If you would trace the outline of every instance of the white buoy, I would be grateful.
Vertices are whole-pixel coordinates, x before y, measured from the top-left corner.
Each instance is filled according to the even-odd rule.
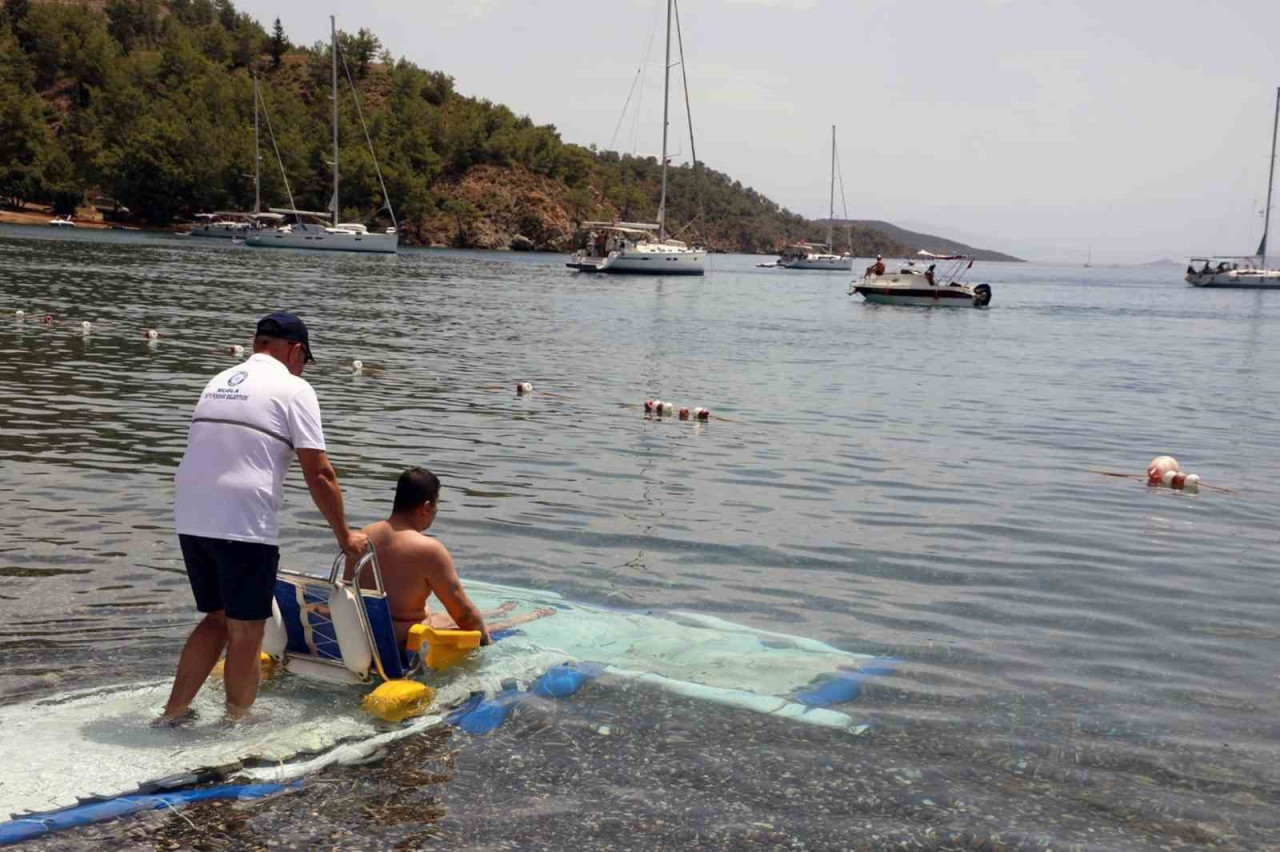
[[[1161,484],[1167,487],[1173,487],[1175,479],[1179,474],[1173,470],[1168,470],[1163,473],[1160,479]]]
[[[144,333],[144,337],[149,340],[157,340],[159,336],[158,330],[152,329],[147,329]]]
[[[672,416],[675,412],[675,408],[673,403],[668,402],[664,402],[663,405],[662,412],[664,416]]]
[[[516,389],[517,395],[528,395],[532,393],[534,389],[533,384],[529,382],[520,382],[516,384]]]
[[[230,347],[230,352],[233,356],[238,357],[243,356],[245,350],[242,345],[237,344]]]
[[[14,315],[17,320],[21,321],[25,319],[25,311],[20,309],[16,311]]]
[[[81,322],[81,332],[83,336],[89,336],[91,331],[91,323],[87,320]]]
[[[1199,488],[1201,480],[1200,476],[1195,474],[1188,474],[1185,479],[1184,486],[1184,490],[1191,492],[1197,492]]]
[[[1170,456],[1165,455],[1156,457],[1149,463],[1147,470],[1148,484],[1155,484],[1162,483],[1166,473],[1179,471],[1180,467],[1176,459]]]
[[[361,372],[364,366],[362,360],[356,359],[351,362],[352,371],[357,373]]]

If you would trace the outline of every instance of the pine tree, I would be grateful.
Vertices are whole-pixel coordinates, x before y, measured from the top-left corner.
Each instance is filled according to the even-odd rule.
[[[272,58],[271,68],[276,69],[280,67],[282,57],[289,47],[289,44],[284,32],[280,18],[278,16],[275,20],[273,30],[270,38],[269,51]]]

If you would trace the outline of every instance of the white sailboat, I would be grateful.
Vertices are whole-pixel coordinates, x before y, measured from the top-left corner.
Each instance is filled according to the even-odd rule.
[[[393,226],[380,233],[369,231],[365,225],[356,223],[339,223],[340,195],[338,124],[338,44],[335,18],[331,16],[333,179],[333,191],[329,210],[325,212],[303,211],[295,208],[270,208],[270,212],[294,217],[295,221],[278,228],[253,232],[246,236],[246,243],[254,247],[393,254],[398,250],[398,230]],[[390,202],[375,156],[374,165],[383,191],[386,209],[391,212]],[[303,221],[307,218],[320,221]],[[373,154],[371,141],[369,151]]]
[[[1275,115],[1273,119],[1273,135],[1264,220],[1264,231],[1256,255],[1248,256],[1230,256],[1194,257],[1190,259],[1185,279],[1191,286],[1242,289],[1280,289],[1280,270],[1268,269],[1267,242],[1268,238],[1276,155],[1277,130],[1280,130],[1280,87],[1277,87]],[[1196,269],[1196,263],[1204,263],[1203,267]],[[1259,262],[1257,266],[1253,262],[1255,257]]]
[[[575,254],[567,266],[578,271],[639,274],[677,275],[704,275],[706,251],[669,237],[666,230],[666,208],[668,157],[669,96],[671,61],[671,29],[674,0],[667,0],[666,51],[664,90],[661,193],[656,223],[600,222],[583,222],[582,227],[589,230],[587,246]]]
[[[852,271],[853,259],[852,255],[839,255],[834,253],[833,233],[834,227],[834,202],[836,139],[836,128],[833,124],[832,133],[830,196],[827,241],[823,244],[801,243],[786,247],[781,253],[777,265],[791,269]]]
[[[284,217],[274,213],[261,213],[261,169],[259,119],[259,92],[256,72],[253,76],[254,110],[254,174],[255,200],[252,212],[224,211],[195,214],[196,221],[185,234],[190,236],[244,241],[248,234],[254,230],[276,224]]]

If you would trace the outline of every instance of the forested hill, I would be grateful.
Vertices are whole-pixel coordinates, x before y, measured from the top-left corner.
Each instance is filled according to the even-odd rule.
[[[955,254],[969,256],[983,261],[1026,262],[1019,258],[993,250],[977,248],[952,240],[932,235],[913,232],[884,221],[854,221],[850,223],[838,223],[838,227],[847,224],[884,233],[890,239],[919,250],[924,250],[940,254]]]
[[[67,213],[94,198],[114,198],[135,222],[162,225],[205,211],[252,208],[254,99],[251,72],[257,72],[266,109],[261,147],[263,206],[289,207],[284,171],[297,209],[325,210],[331,193],[329,45],[293,46],[277,20],[270,31],[225,0],[2,0],[0,28],[0,196],[13,207],[39,201]],[[340,33],[340,55],[351,70],[402,234],[408,243],[563,250],[572,246],[577,222],[590,219],[650,220],[656,215],[660,169],[657,161],[589,149],[562,141],[553,125],[538,125],[498,104],[457,94],[451,77],[389,56],[372,32]],[[717,171],[686,166],[671,169],[668,222],[683,238],[723,250],[767,252],[799,239],[821,240],[824,230]],[[378,181],[350,90],[341,83],[342,213],[344,220],[388,224]],[[873,228],[855,224],[836,242],[861,254],[903,254],[912,248]],[[268,119],[283,168],[277,165]]]

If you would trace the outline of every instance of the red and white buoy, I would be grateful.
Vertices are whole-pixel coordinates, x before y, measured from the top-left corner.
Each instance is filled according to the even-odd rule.
[[[683,421],[690,419],[690,409],[687,407],[681,407],[678,413],[679,419]]]
[[[710,418],[710,412],[707,408],[700,407],[695,408],[693,413],[696,420],[703,421],[708,421]]]
[[[230,346],[229,351],[233,356],[238,357],[243,356],[245,350],[243,346],[238,344]]]
[[[52,315],[47,314],[42,317],[41,321],[44,326],[50,327],[54,325],[54,319]]]
[[[652,413],[655,408],[655,399],[646,399],[643,408],[646,413]]]
[[[516,394],[522,396],[532,394],[534,388],[531,382],[518,382],[516,385]]]
[[[160,335],[158,331],[154,329],[148,329],[143,332],[143,337],[147,339],[152,341],[157,340]]]

